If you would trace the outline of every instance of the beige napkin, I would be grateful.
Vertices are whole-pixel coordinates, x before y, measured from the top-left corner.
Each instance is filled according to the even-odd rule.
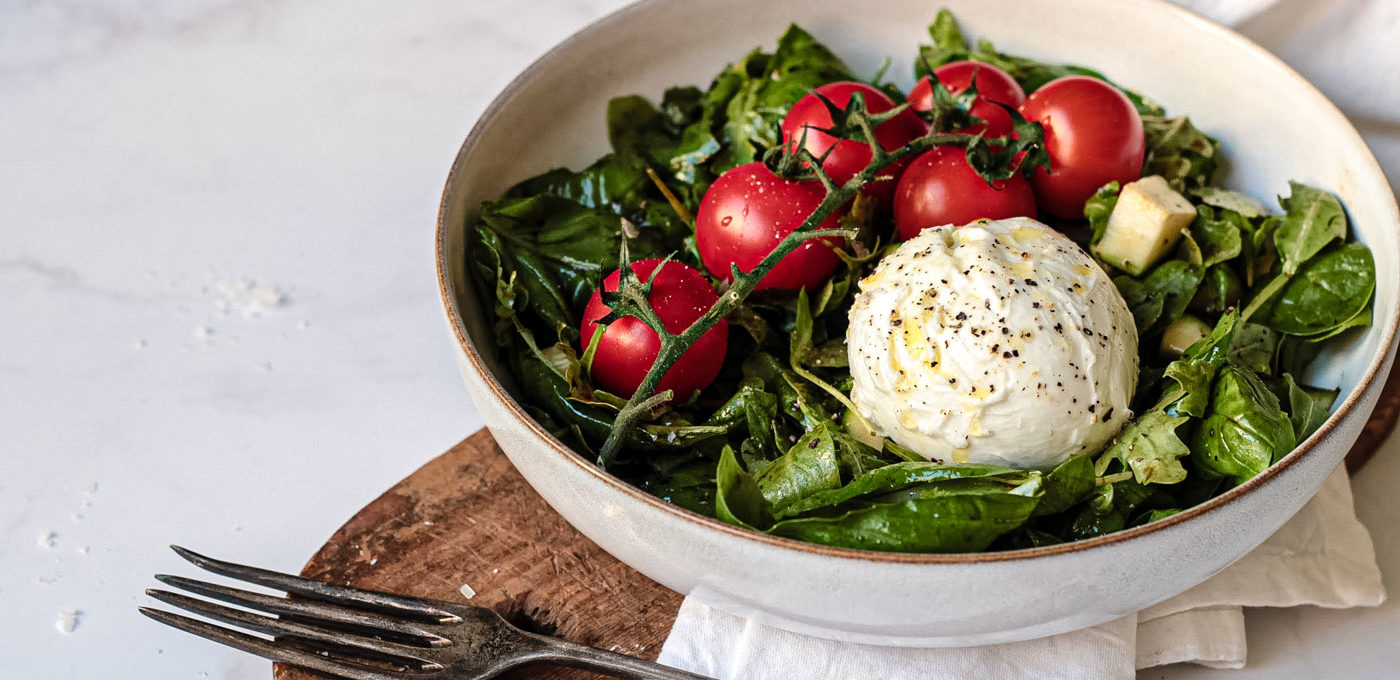
[[[659,657],[662,663],[726,680],[742,678],[749,680],[845,680],[849,679],[922,680],[986,677],[1002,680],[1055,678],[1078,679],[1131,679],[1137,669],[1186,661],[1216,668],[1240,668],[1247,662],[1243,607],[1312,605],[1333,608],[1379,605],[1385,597],[1370,536],[1355,516],[1349,479],[1341,467],[1329,476],[1316,496],[1278,532],[1246,557],[1206,582],[1178,596],[1133,615],[1087,629],[1025,642],[966,648],[916,649],[847,644],[783,631],[714,609],[693,598],[686,598]]]

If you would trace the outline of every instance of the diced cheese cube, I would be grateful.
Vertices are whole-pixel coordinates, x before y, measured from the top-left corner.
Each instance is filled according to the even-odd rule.
[[[1140,275],[1170,252],[1180,240],[1183,230],[1189,227],[1196,214],[1194,207],[1185,197],[1173,190],[1161,176],[1152,175],[1130,183],[1124,186],[1101,239],[1093,248],[1094,254],[1104,261],[1134,276]]]

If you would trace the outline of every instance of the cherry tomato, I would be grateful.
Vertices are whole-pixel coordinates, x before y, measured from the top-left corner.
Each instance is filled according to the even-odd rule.
[[[944,146],[935,148],[918,157],[905,172],[898,185],[894,199],[894,213],[899,239],[908,240],[925,228],[950,224],[963,225],[978,219],[1000,219],[1019,216],[1036,217],[1036,201],[1030,182],[1020,172],[1005,180],[998,180],[992,187],[973,170],[966,160],[965,150],[960,147]]]
[[[656,360],[660,349],[660,338],[642,321],[634,317],[622,317],[605,326],[595,323],[611,311],[601,300],[601,289],[594,292],[584,311],[581,338],[582,351],[586,351],[596,332],[604,333],[595,351],[591,367],[591,376],[595,384],[610,392],[629,397],[635,392]],[[652,289],[648,299],[668,332],[680,333],[712,307],[718,298],[703,273],[672,259],[652,281]],[[726,320],[720,320],[683,354],[662,378],[656,391],[673,390],[675,402],[683,402],[712,383],[718,373],[727,349],[728,329]],[[662,259],[645,259],[630,263],[631,267],[642,280],[650,278]],[[616,292],[620,279],[620,271],[615,271],[605,278],[603,288],[610,292]]]
[[[982,132],[989,137],[1002,137],[1013,132],[1013,123],[1010,114],[993,101],[1017,108],[1026,98],[1021,87],[1009,74],[993,65],[972,61],[954,61],[935,68],[934,73],[945,88],[955,95],[967,89],[975,76],[978,95],[970,109],[972,115],[987,122],[973,125],[961,130],[971,134]],[[907,99],[913,109],[920,111],[930,111],[933,107],[933,96],[931,79],[926,76],[919,80],[910,92]]]
[[[868,145],[854,140],[838,139],[818,130],[832,126],[830,112],[816,94],[825,97],[838,107],[846,107],[854,93],[862,93],[868,112],[881,113],[896,107],[895,102],[875,87],[860,82],[842,81],[820,86],[794,104],[781,123],[784,143],[802,139],[805,130],[805,148],[818,157],[830,150],[821,166],[838,185],[843,184],[866,167],[872,158]],[[883,148],[891,151],[926,133],[928,127],[913,111],[906,110],[875,128],[875,137]],[[885,169],[880,175],[889,174],[893,179],[873,181],[865,189],[881,209],[888,210],[897,179],[908,161],[904,159]]]
[[[1110,181],[1129,182],[1140,177],[1145,151],[1144,133],[1141,118],[1129,99],[1119,90],[1099,79],[1083,76],[1069,76],[1053,80],[1031,94],[1019,108],[1026,120],[1041,122],[1045,129],[1047,150],[1051,163],[1050,172],[1038,167],[1032,174],[1032,183],[1041,209],[1057,217],[1073,219],[1082,217],[1084,202],[1099,188]]]
[[[813,212],[824,198],[824,190],[817,181],[792,182],[776,176],[760,161],[735,167],[721,175],[706,191],[696,214],[696,238],[701,260],[714,277],[727,281],[732,280],[730,264],[736,264],[742,273],[750,271]],[[835,237],[807,240],[777,264],[758,285],[757,289],[795,290],[820,285],[831,275],[840,261],[833,248],[842,245],[842,239]],[[838,227],[839,211],[820,224],[819,228],[826,229]]]

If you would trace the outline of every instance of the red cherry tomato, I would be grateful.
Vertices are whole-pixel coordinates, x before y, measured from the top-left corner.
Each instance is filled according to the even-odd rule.
[[[1010,114],[993,101],[1017,108],[1026,98],[1021,87],[1009,74],[993,65],[972,61],[954,61],[935,68],[934,73],[945,88],[953,94],[961,93],[970,86],[975,75],[978,95],[970,109],[972,115],[987,122],[973,125],[961,130],[971,134],[982,132],[989,137],[1001,137],[1013,132],[1013,123]],[[933,107],[933,97],[931,79],[925,75],[911,90],[907,99],[913,109],[920,111],[930,111]]]
[[[1019,216],[1036,217],[1036,201],[1030,182],[1020,172],[1005,180],[999,180],[992,187],[970,167],[962,147],[945,146],[935,148],[918,157],[907,169],[899,182],[894,199],[894,213],[899,239],[908,240],[925,228],[950,224],[960,226],[978,219],[1000,219]]]
[[[805,148],[818,157],[830,150],[821,166],[838,185],[843,184],[869,164],[872,158],[869,147],[865,143],[847,139],[840,140],[818,130],[832,126],[830,113],[823,102],[814,94],[809,93],[794,104],[782,121],[781,127],[784,143],[802,139],[805,130]],[[825,97],[838,107],[847,107],[852,94],[859,92],[863,95],[867,110],[873,113],[881,113],[896,107],[895,102],[878,89],[864,83],[844,81],[831,83],[815,88],[814,92]],[[925,134],[927,126],[913,111],[905,110],[876,128],[875,137],[884,149],[892,151]],[[888,210],[897,179],[908,161],[903,160],[887,168],[881,174],[889,174],[893,179],[872,182],[865,189],[881,209]]]
[[[596,332],[604,333],[595,351],[591,367],[591,376],[595,384],[613,393],[630,397],[638,388],[658,356],[661,340],[642,320],[632,317],[622,317],[605,326],[595,323],[611,311],[602,303],[600,290],[594,292],[584,311],[581,338],[582,351],[586,351]],[[678,261],[669,261],[653,280],[649,300],[667,330],[672,333],[680,333],[712,307],[718,298],[708,281],[700,272]],[[726,353],[728,333],[727,322],[722,320],[700,337],[663,376],[656,391],[673,390],[675,402],[683,402],[715,380]],[[645,281],[663,260],[646,259],[631,263],[632,270]],[[603,288],[610,292],[616,292],[620,279],[620,271],[615,271],[605,278]]]
[[[696,214],[696,238],[701,260],[714,277],[727,281],[732,280],[730,264],[737,264],[741,272],[750,271],[813,212],[824,198],[824,190],[817,181],[794,182],[775,176],[763,163],[755,162],[735,167],[721,175],[706,191]],[[841,245],[842,239],[836,237],[807,240],[777,264],[758,285],[758,289],[793,290],[817,286],[824,282],[840,263],[833,248]],[[819,228],[826,229],[838,227],[839,211],[822,222]]]
[[[1129,182],[1140,177],[1145,151],[1143,125],[1139,115],[1129,99],[1116,88],[1098,79],[1084,76],[1069,76],[1053,80],[1031,94],[1019,109],[1027,120],[1040,122],[1045,127],[1047,151],[1051,162],[1050,173],[1039,167],[1033,172],[1032,183],[1041,209],[1057,217],[1073,219],[1082,217],[1084,202],[1099,188],[1110,181]]]

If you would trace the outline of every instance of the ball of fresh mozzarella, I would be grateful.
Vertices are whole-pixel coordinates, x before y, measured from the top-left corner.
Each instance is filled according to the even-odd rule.
[[[878,433],[932,460],[999,464],[1027,469],[1052,467],[1077,453],[1094,451],[1105,445],[1131,416],[1129,405],[1138,375],[1137,334],[1133,316],[1109,277],[1081,248],[1061,234],[1030,218],[1016,218],[926,229],[883,258],[873,273],[863,280],[850,312],[847,340],[853,402]]]

